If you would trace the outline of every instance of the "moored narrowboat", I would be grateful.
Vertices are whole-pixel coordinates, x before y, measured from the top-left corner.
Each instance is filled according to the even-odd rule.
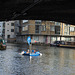
[[[4,39],[0,39],[0,50],[5,50],[6,48],[6,44]]]

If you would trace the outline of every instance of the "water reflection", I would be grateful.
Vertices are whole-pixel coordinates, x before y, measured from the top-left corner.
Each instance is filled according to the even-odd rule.
[[[53,47],[45,46],[33,46],[32,49],[35,49],[39,51],[43,54],[40,58],[40,56],[34,57],[25,56],[18,54],[23,50],[27,50],[28,48],[28,46],[22,45],[23,46],[19,45],[11,45],[7,47],[7,50],[1,51],[0,52],[0,75],[75,75],[75,51],[74,49],[62,48]]]

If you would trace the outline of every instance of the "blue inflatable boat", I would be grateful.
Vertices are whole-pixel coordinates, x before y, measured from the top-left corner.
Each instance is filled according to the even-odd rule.
[[[33,56],[38,56],[43,55],[38,51],[34,53],[32,49],[32,53],[27,53],[26,51],[22,51],[21,53],[22,55]]]

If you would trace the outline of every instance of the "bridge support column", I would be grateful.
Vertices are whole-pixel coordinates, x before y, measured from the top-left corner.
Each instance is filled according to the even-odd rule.
[[[57,40],[57,35],[56,37],[56,42]]]
[[[61,38],[60,36],[60,40],[61,42]]]

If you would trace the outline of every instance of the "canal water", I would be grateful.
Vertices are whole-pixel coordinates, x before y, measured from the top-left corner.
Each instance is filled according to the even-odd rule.
[[[48,46],[33,46],[32,49],[35,49],[41,52],[42,54],[42,56],[36,56],[32,57],[20,55],[19,53],[23,50],[27,50],[28,48],[28,46],[26,45],[10,44],[7,44],[7,49],[5,50],[0,50],[0,75],[75,75],[75,49],[65,48],[52,47]]]

